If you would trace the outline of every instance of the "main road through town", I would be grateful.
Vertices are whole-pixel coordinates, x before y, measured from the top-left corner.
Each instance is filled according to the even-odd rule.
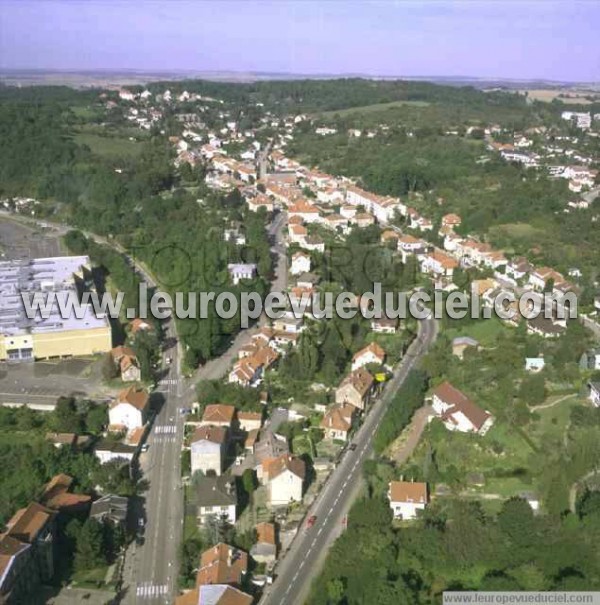
[[[383,395],[374,405],[353,440],[356,450],[347,449],[341,461],[332,473],[307,515],[317,517],[311,528],[304,527],[300,529],[291,546],[276,570],[276,579],[263,596],[259,605],[299,605],[303,603],[331,545],[343,530],[343,522],[353,501],[358,494],[363,463],[371,456],[373,438],[391,401],[411,370],[418,362],[435,339],[437,332],[437,323],[432,319],[419,321],[419,332],[396,371],[394,377],[387,383]]]

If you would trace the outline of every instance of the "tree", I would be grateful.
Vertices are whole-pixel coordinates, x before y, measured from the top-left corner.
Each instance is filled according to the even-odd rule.
[[[111,354],[108,353],[103,356],[102,363],[101,372],[102,370],[102,376],[105,381],[110,381],[116,379],[119,375],[119,370]]]
[[[76,433],[80,432],[82,423],[81,418],[77,411],[76,403],[74,397],[61,397],[57,400],[57,404],[52,416],[50,422],[54,430],[58,432]]]
[[[83,524],[77,533],[76,540],[76,545],[75,566],[77,570],[88,570],[96,568],[104,564],[107,559],[104,549],[104,534],[102,524],[92,518],[88,518]]]
[[[328,581],[326,590],[327,590],[328,603],[332,605],[339,605],[344,597],[346,589],[345,582],[344,578],[333,578]]]
[[[521,383],[519,390],[519,398],[527,404],[531,406],[540,404],[545,400],[546,396],[545,380],[543,374],[540,373],[526,376]]]

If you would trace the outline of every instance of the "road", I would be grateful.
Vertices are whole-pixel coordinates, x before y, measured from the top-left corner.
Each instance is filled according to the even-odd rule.
[[[260,601],[261,605],[298,605],[304,602],[312,582],[318,573],[329,549],[342,530],[342,522],[359,490],[363,462],[371,456],[373,438],[386,411],[394,395],[403,383],[409,372],[424,354],[437,335],[437,327],[434,319],[420,321],[418,337],[412,344],[392,380],[388,383],[382,396],[374,405],[353,440],[357,447],[355,451],[347,450],[342,460],[332,474],[308,513],[317,517],[316,521],[311,529],[301,528],[295,538],[290,549],[276,569],[276,580],[267,590]]]

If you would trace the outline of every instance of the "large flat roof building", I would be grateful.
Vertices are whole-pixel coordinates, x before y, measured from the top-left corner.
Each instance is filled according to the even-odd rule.
[[[61,316],[59,301],[66,301],[69,296],[76,296],[79,301],[82,290],[89,289],[85,275],[91,273],[90,261],[88,256],[68,256],[0,262],[0,359],[14,361],[88,355],[109,351],[113,345],[110,324],[107,316],[96,315],[91,305],[82,305],[77,313],[72,313],[67,317]],[[37,292],[56,297],[46,314],[37,313],[35,318],[28,318],[22,298],[23,293],[33,296]]]

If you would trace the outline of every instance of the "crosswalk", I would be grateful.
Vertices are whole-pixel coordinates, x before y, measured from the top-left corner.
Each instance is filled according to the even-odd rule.
[[[178,384],[178,380],[176,379],[163,379],[159,381],[159,385],[163,385],[165,386],[172,385],[176,385]]]
[[[137,585],[136,592],[136,596],[143,598],[152,598],[159,597],[168,593],[168,585],[156,585],[149,582],[145,582]]]
[[[155,434],[167,434],[176,433],[177,428],[176,425],[157,425],[155,428]]]

